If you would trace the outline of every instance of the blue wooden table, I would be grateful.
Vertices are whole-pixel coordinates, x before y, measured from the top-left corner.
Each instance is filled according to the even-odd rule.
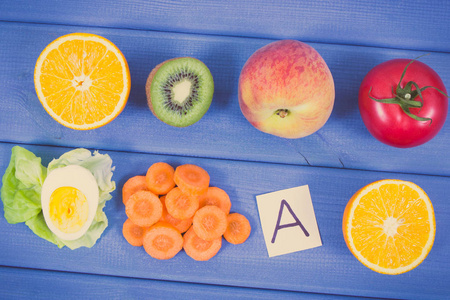
[[[440,75],[449,90],[450,83],[449,1],[391,1],[387,0],[311,1],[166,1],[129,0],[125,1],[17,1],[0,1],[0,173],[6,170],[13,145],[21,145],[42,158],[44,164],[73,148],[82,147],[110,154],[115,166],[114,179],[118,187],[104,209],[110,224],[94,248],[60,249],[34,235],[24,224],[10,225],[0,216],[0,298],[60,298],[118,298],[248,299],[301,298],[308,299],[365,297],[423,299],[444,299],[450,297],[450,238],[448,234],[450,227],[450,129],[449,120],[435,138],[422,146],[408,149],[398,149],[384,145],[371,136],[362,122],[357,105],[359,85],[367,72],[377,64],[393,58],[414,58],[425,53],[432,53],[421,59]],[[131,247],[121,236],[122,224],[126,220],[120,190],[126,180],[136,174],[144,174],[152,162],[165,161],[175,166],[186,163],[196,163],[211,173],[211,185],[219,186],[229,193],[235,210],[248,216],[253,230],[247,242],[237,247],[225,243],[219,254],[208,262],[195,262],[182,252],[170,261],[155,261],[140,248]],[[240,71],[248,57],[256,50],[272,41],[287,38],[300,40],[313,46],[325,59],[334,77],[336,88],[335,106],[328,123],[316,133],[303,139],[289,140],[262,133],[251,126],[242,115],[237,101],[237,87]],[[106,37],[120,48],[129,63],[132,82],[129,100],[123,112],[109,125],[90,131],[75,131],[59,125],[42,108],[34,91],[33,74],[36,59],[45,46],[59,36],[73,32],[91,32]],[[358,189],[372,181],[388,178],[413,181],[426,191],[434,205],[437,227],[435,243],[426,260],[414,270],[398,276],[381,275],[370,270],[357,261],[346,247],[341,230],[342,215],[347,202]],[[181,56],[193,56],[203,61],[211,70],[215,83],[214,99],[209,111],[198,123],[186,128],[175,128],[158,121],[147,108],[144,88],[147,75],[154,66],[166,59]],[[265,246],[255,196],[301,185],[309,185],[323,246],[290,254],[269,258]]]

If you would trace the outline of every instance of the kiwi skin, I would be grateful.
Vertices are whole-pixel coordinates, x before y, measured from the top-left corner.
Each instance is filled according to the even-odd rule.
[[[159,119],[154,110],[153,107],[151,99],[151,84],[154,77],[156,73],[162,65],[163,65],[168,62],[177,59],[175,58],[171,58],[173,59],[169,59],[160,63],[153,68],[148,77],[146,83],[145,88],[147,99],[147,103],[149,108],[154,115]]]
[[[160,63],[153,68],[148,77],[146,83],[145,88],[147,100],[147,104],[149,108],[155,117],[161,121],[167,124],[169,124],[168,123],[159,117],[156,113],[153,107],[151,94],[151,90],[152,82],[156,74],[161,67],[165,64],[171,61],[179,59],[186,58],[194,59],[196,58],[188,57],[176,57],[178,58],[174,58],[166,60]],[[171,124],[168,125],[179,127],[187,127],[185,126],[179,126]],[[191,124],[190,124],[186,126],[193,125]]]

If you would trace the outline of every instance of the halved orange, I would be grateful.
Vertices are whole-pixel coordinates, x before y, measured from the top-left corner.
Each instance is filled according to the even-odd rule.
[[[121,51],[110,41],[103,37],[88,33],[72,33],[58,38],[52,42],[42,51],[35,65],[34,82],[37,95],[44,108],[57,122],[72,129],[83,130],[98,128],[110,122],[121,113],[127,102],[130,90],[130,74],[127,62]]]
[[[426,193],[416,184],[407,181],[386,179],[374,182],[364,187],[354,194],[345,208],[343,219],[343,233],[345,241],[349,249],[362,264],[376,272],[393,275],[407,272],[418,266],[426,257],[430,251],[434,242],[436,227],[434,212],[432,204]]]

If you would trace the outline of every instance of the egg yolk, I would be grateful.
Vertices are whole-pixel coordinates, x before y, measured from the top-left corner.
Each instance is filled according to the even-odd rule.
[[[79,190],[73,187],[66,186],[58,188],[51,194],[49,206],[49,213],[52,223],[61,231],[65,233],[74,233],[81,229],[86,222],[88,217],[89,209],[88,203],[84,194]]]

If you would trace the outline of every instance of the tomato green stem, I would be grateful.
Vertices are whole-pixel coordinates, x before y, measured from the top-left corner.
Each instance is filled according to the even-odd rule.
[[[368,97],[373,100],[381,103],[392,104],[396,104],[400,106],[405,114],[417,121],[430,121],[430,126],[432,122],[432,118],[426,118],[420,117],[410,112],[410,108],[422,108],[424,99],[422,93],[425,89],[431,88],[436,90],[443,95],[448,98],[450,97],[442,91],[435,87],[431,86],[427,86],[420,88],[416,82],[410,80],[402,89],[401,83],[406,73],[408,67],[414,62],[420,58],[429,54],[424,54],[409,62],[405,67],[401,76],[395,92],[392,86],[392,90],[393,98],[377,99],[371,96],[372,87],[370,88]],[[414,99],[418,97],[422,100],[420,101]]]

